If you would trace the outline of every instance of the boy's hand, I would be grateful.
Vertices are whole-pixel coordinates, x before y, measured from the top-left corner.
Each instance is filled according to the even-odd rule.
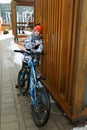
[[[37,46],[41,43],[39,41],[35,41],[35,45]]]

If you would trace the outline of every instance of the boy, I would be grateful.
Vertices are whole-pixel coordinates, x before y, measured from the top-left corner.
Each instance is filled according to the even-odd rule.
[[[34,52],[36,52],[41,53],[43,49],[43,43],[41,34],[42,32],[42,27],[40,25],[36,25],[33,30],[32,34],[25,40],[24,45],[26,50],[30,50],[29,49],[33,51]],[[26,63],[30,62],[29,61],[29,57],[28,54],[25,54],[23,61]],[[37,57],[34,59],[37,60]]]

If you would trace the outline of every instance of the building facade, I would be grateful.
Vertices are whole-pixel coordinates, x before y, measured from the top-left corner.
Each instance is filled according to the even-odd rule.
[[[34,19],[33,15],[34,11],[34,8],[31,6],[16,6],[17,20],[17,22],[24,22],[28,23],[29,21],[33,21]],[[3,24],[11,24],[12,19],[11,14],[11,4],[7,3],[9,4],[0,4],[0,16],[2,19]]]
[[[11,22],[11,5],[9,4],[0,4],[0,16],[2,19],[3,24],[10,24]]]

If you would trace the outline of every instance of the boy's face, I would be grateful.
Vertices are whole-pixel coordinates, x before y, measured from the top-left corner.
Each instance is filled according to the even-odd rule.
[[[41,33],[37,30],[34,31],[35,36],[37,36]]]

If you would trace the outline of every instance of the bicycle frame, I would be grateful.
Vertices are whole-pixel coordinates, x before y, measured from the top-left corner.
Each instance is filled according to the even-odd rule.
[[[39,86],[38,81],[36,77],[35,65],[34,64],[33,59],[28,63],[28,67],[30,67],[30,76],[29,74],[30,80],[30,87],[28,91],[29,95],[30,94],[33,105],[36,106],[37,105],[36,102],[36,87],[38,87]]]

